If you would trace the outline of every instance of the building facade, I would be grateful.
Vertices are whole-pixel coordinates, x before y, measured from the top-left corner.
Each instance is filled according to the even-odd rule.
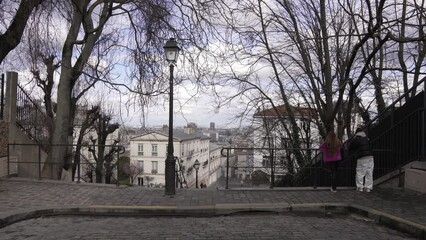
[[[254,151],[253,160],[254,168],[270,175],[272,167],[274,167],[274,173],[275,177],[283,176],[287,174],[289,170],[293,171],[299,167],[299,162],[295,160],[295,156],[289,149],[293,147],[291,143],[291,136],[293,129],[290,123],[288,109],[283,105],[272,108],[257,111],[253,117],[253,124],[254,128],[253,139],[254,147],[259,150]],[[313,117],[316,111],[312,109],[300,107],[291,107],[299,133],[300,149],[310,149],[319,147],[320,137],[318,128],[313,120]],[[307,152],[303,152],[302,155],[305,156]],[[308,155],[306,159],[311,159]]]
[[[173,135],[174,155],[176,159],[176,166],[178,179],[177,184],[183,187],[195,187],[196,177],[198,174],[198,184],[203,183],[207,185],[210,184],[209,175],[209,162],[210,154],[209,137],[196,133],[191,130],[186,129],[182,130],[174,130]],[[135,137],[130,140],[130,161],[132,165],[139,166],[142,170],[134,178],[135,180],[134,185],[153,187],[163,187],[165,184],[165,160],[167,156],[168,135],[168,131],[149,131]],[[193,167],[196,160],[201,164],[198,170]]]

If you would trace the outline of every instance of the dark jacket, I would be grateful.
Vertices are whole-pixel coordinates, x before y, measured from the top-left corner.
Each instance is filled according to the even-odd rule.
[[[355,136],[351,141],[349,147],[349,151],[352,155],[352,153],[356,153],[357,159],[368,156],[373,156],[373,152],[368,138],[366,136],[364,132],[357,132]]]

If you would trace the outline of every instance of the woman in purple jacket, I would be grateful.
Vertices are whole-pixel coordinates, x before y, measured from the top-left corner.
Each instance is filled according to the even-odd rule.
[[[323,161],[330,164],[331,172],[331,190],[332,192],[336,192],[337,182],[337,172],[338,164],[341,159],[341,152],[342,144],[341,140],[337,137],[334,131],[330,131],[327,135],[324,142],[320,146],[320,151],[322,152],[323,156]]]

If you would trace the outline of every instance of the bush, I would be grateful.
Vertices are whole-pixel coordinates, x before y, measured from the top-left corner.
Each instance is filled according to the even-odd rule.
[[[130,175],[128,170],[130,163],[130,158],[126,156],[121,156],[118,161],[118,167],[119,165],[118,172],[118,180],[120,184],[130,185]]]
[[[257,170],[252,173],[251,178],[253,185],[270,184],[270,178],[268,174],[260,170]]]

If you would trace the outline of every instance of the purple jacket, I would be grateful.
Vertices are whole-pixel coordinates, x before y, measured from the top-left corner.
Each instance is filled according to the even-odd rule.
[[[341,146],[338,150],[334,155],[329,154],[327,150],[326,143],[325,145],[324,143],[320,145],[320,150],[323,154],[323,161],[326,162],[337,161],[341,160]]]

